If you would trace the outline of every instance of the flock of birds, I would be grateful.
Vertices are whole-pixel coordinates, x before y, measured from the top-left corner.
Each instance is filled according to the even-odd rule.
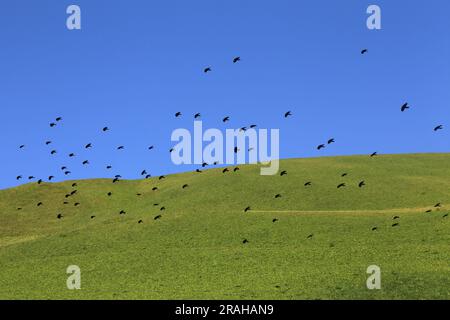
[[[73,190],[65,195],[64,205],[69,205],[68,198],[75,196],[78,193],[77,189],[78,184],[75,181],[72,185]],[[326,143],[319,144],[316,149],[319,151],[336,142],[334,138],[330,138]],[[57,117],[54,122],[49,123],[50,128],[55,128],[63,121],[63,117]],[[66,177],[72,173],[67,166],[61,166],[61,170]],[[159,209],[161,212],[152,219],[157,220],[163,218],[162,213],[166,208],[162,205]],[[404,103],[400,108],[400,112],[405,112],[411,108],[408,103]],[[393,219],[392,227],[398,227],[400,216],[394,216]],[[142,170],[140,174],[146,179],[152,177],[146,170]],[[245,131],[249,128],[254,128],[258,125],[252,124],[252,125],[240,127],[240,131]],[[115,175],[112,180],[112,184],[120,181],[122,175]],[[293,116],[292,111],[286,111],[283,115],[286,119]],[[435,132],[444,129],[444,125],[438,125],[433,128]],[[366,186],[365,180],[361,180],[358,184],[358,188],[362,188]],[[345,188],[347,184],[344,182],[337,184],[337,189]],[[204,73],[212,72],[213,68],[209,66],[203,69]],[[304,182],[304,187],[311,187],[314,183],[311,181]],[[94,147],[92,143],[86,143],[84,149],[91,149]],[[235,64],[241,61],[241,57],[236,57],[231,61]],[[111,130],[109,127],[105,126],[101,130],[104,134]],[[230,116],[225,116],[222,120],[223,123],[230,121]],[[175,112],[175,118],[179,118],[183,116],[181,112]],[[242,210],[246,213],[252,210],[250,205]],[[57,220],[65,217],[61,212],[56,215]],[[51,149],[49,154],[53,155],[57,154],[57,149]],[[89,160],[83,160],[82,163],[85,167],[90,164]],[[201,113],[195,113],[193,117],[197,119],[201,118]],[[44,142],[46,146],[51,146],[53,141],[49,140]],[[70,158],[76,157],[76,153],[72,152],[67,155]],[[286,170],[280,171],[280,176],[284,176],[288,174]],[[376,151],[369,155],[373,158],[379,154]],[[230,172],[230,168],[223,168],[222,173]],[[367,48],[361,51],[362,55],[369,53]],[[116,150],[124,150],[126,146],[120,145]],[[30,175],[27,180],[35,180],[36,176]],[[126,210],[120,210],[119,215],[126,215]],[[24,178],[23,175],[18,175],[15,179],[20,180]],[[38,179],[36,184],[41,184],[45,181],[42,179]],[[190,186],[184,183],[180,188],[185,189]],[[234,173],[240,170],[238,166],[232,169]],[[56,177],[49,175],[47,180],[51,181]],[[312,239],[315,234],[309,234],[306,239]],[[80,206],[80,202],[73,202],[74,207]],[[441,208],[441,204],[439,203],[433,206],[438,209]],[[242,243],[246,244],[250,242],[248,239],[243,239]],[[106,193],[107,198],[113,195],[110,191]],[[27,147],[24,144],[19,146],[19,150]],[[342,178],[346,177],[349,173],[341,173]],[[276,194],[275,199],[281,198],[282,194]],[[370,230],[375,231],[379,229],[376,225]],[[280,220],[277,218],[273,218],[272,222],[275,223]],[[41,201],[36,204],[39,207],[44,205]],[[148,151],[154,149],[154,145],[148,147]],[[236,146],[233,150],[236,154],[239,150]],[[107,164],[106,169],[110,170],[113,167]],[[158,177],[159,180],[165,179],[164,175]],[[203,163],[202,168],[208,166],[208,163]],[[197,174],[203,171],[196,168]],[[153,187],[152,191],[158,190],[158,187]],[[442,218],[447,218],[449,214],[445,214]],[[142,196],[142,193],[137,193],[136,196]],[[143,220],[138,220],[139,224],[143,223]],[[168,152],[174,152],[173,147]],[[432,212],[432,209],[426,211],[427,213]],[[160,206],[156,202],[153,206]],[[89,217],[94,220],[95,215]],[[212,165],[217,165],[220,163],[216,162]],[[20,206],[17,210],[23,210]]]

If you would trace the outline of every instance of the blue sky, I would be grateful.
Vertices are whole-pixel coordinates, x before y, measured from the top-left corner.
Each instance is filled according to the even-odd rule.
[[[73,172],[69,179],[104,177],[120,174],[125,178],[138,178],[143,168],[153,175],[191,170],[195,167],[173,165],[168,151],[171,146],[170,135],[175,128],[193,128],[193,113],[202,112],[203,127],[224,129],[256,124],[261,128],[280,128],[281,158],[380,153],[449,152],[450,106],[450,2],[446,0],[421,1],[305,0],[210,1],[146,0],[122,1],[5,0],[0,3],[0,92],[2,157],[0,171],[0,189],[17,185],[16,175],[44,178],[54,174],[56,181],[65,180],[59,167],[66,166]],[[66,7],[71,4],[80,5],[82,12],[82,31],[69,31],[66,27]],[[366,28],[366,7],[375,3],[382,8],[382,31],[371,31]],[[319,152],[314,148],[333,136],[336,143]],[[55,129],[48,126],[59,115],[63,120]],[[412,109],[402,114],[399,107],[408,101]],[[436,134],[432,129],[440,123],[446,127]],[[241,56],[242,61],[236,65],[231,62],[234,56]],[[284,120],[283,113],[289,109],[294,116]],[[210,65],[214,71],[206,75],[201,70]],[[220,121],[227,114],[231,120],[226,126]],[[112,129],[106,135],[100,131],[105,125]],[[173,118],[176,111],[184,113],[182,119]],[[92,151],[83,149],[86,143],[93,143]],[[370,50],[366,56],[359,53],[364,47]],[[53,140],[52,147],[45,146],[45,140]],[[82,167],[82,160],[89,160],[91,165]],[[120,152],[115,149],[123,144],[127,148]],[[49,155],[52,149],[59,151],[56,156]],[[105,165],[112,165],[114,170],[106,171]],[[155,145],[155,150],[147,150],[148,145]],[[75,158],[67,157],[70,152],[77,154]]]

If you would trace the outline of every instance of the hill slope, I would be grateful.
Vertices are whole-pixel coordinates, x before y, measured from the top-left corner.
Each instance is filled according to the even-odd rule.
[[[288,172],[285,176],[260,176],[258,166],[240,166],[240,171],[222,174],[222,169],[205,170],[201,173],[188,173],[137,181],[85,180],[72,187],[73,182],[30,184],[0,192],[0,298],[99,299],[133,298],[148,299],[308,299],[352,298],[369,299],[398,298],[450,298],[450,218],[444,216],[450,203],[450,154],[368,156],[283,160],[280,169]],[[81,269],[82,289],[73,291],[66,288],[66,267],[77,264]],[[382,273],[382,290],[366,289],[367,267],[374,264],[380,266]],[[363,180],[367,185],[359,189],[358,183]],[[337,185],[344,182],[346,186],[338,190]],[[306,181],[312,181],[312,186],[304,187]],[[441,208],[433,208],[436,203],[442,203]],[[242,212],[248,206],[252,207],[249,212]],[[66,198],[75,189],[78,193]],[[61,212],[63,219],[55,218]]]

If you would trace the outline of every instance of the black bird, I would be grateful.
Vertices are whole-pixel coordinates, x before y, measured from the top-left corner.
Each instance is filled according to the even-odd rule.
[[[37,205],[38,207],[43,205],[42,201],[41,203],[40,201]]]
[[[368,52],[368,49],[363,49],[361,52],[361,54],[364,54]]]
[[[115,183],[119,181],[119,178],[114,178],[112,182]]]
[[[71,171],[65,171],[64,174],[67,175],[71,174]]]
[[[370,230],[374,231],[378,230],[378,227],[374,227]]]
[[[234,153],[237,153],[239,151],[238,147],[234,147]]]
[[[312,184],[312,182],[307,182],[303,185],[306,187],[307,186],[311,186]]]
[[[425,213],[431,213],[432,212],[431,208],[430,210],[425,211]]]
[[[107,194],[108,196],[112,196],[112,192],[108,192]]]
[[[194,119],[200,118],[201,116],[201,114],[199,113],[197,113],[194,115]]]
[[[236,57],[233,59],[233,63],[236,63],[242,60],[241,59],[240,57]]]
[[[344,177],[348,175],[347,173],[344,173],[340,176],[343,177]]]
[[[157,220],[161,218],[162,216],[163,215],[158,215],[154,217],[154,220]]]
[[[77,202],[73,204],[75,205],[73,206],[79,206],[81,204]]]
[[[180,112],[176,112],[175,114],[175,118],[176,116],[177,118],[181,116],[183,114]]]
[[[436,126],[434,129],[435,132],[439,130],[442,130],[443,129],[443,125],[438,125],[440,126]]]
[[[161,180],[166,178],[164,177],[166,176],[162,175],[160,176],[159,176],[158,180]]]
[[[371,157],[377,156],[379,154],[377,152],[373,152],[370,156]]]
[[[285,113],[284,116],[286,119],[288,116],[292,116],[292,115],[291,111],[289,111]]]
[[[394,220],[400,219],[400,217],[398,216],[394,216],[393,219]]]
[[[170,153],[174,151],[174,148],[171,148],[169,151]]]
[[[65,198],[69,198],[71,195],[72,194],[67,194],[66,193]]]
[[[443,217],[444,218],[448,217],[448,213],[446,214],[444,214]]]
[[[20,144],[19,149],[23,149],[25,146],[26,145],[21,145]]]
[[[202,172],[200,169],[196,169],[197,174],[198,173],[202,173]]]
[[[28,179],[29,180],[35,179],[35,177],[33,176],[29,176]]]
[[[222,174],[223,173],[229,172],[229,170],[230,169],[226,168],[222,170]]]
[[[123,150],[124,148],[124,146],[120,146],[116,149],[119,150]]]
[[[271,221],[274,223],[278,221],[278,220],[279,219],[275,218]]]
[[[53,155],[57,153],[57,151],[56,150],[52,150],[51,153],[51,155]]]
[[[62,117],[57,117],[55,120],[58,122],[62,120]]]
[[[53,176],[49,176],[48,179],[50,181],[55,177]]]
[[[224,122],[224,123],[230,120],[230,118],[231,117],[227,116],[221,120]]]
[[[277,198],[281,198],[282,195],[280,194],[276,194],[275,196],[275,200]]]
[[[59,219],[60,219],[64,216],[62,214],[58,214],[57,217]]]
[[[105,127],[101,130],[104,132],[109,131],[109,128],[107,127]]]
[[[95,217],[95,215],[93,215],[89,218],[94,219]]]
[[[42,178],[41,180],[40,178],[37,183],[40,184],[43,182]]]
[[[188,187],[188,184],[185,184],[181,187],[184,189]]]
[[[145,171],[144,169],[141,173],[141,175],[146,175],[147,173],[146,169]]]
[[[160,208],[160,211],[162,211],[166,209],[164,206]]]
[[[22,210],[22,208],[20,207],[18,207],[17,210]]]
[[[251,211],[251,207],[249,206],[245,208],[244,211],[245,212],[249,211],[250,209]]]
[[[122,210],[119,212],[119,215],[123,215],[126,214],[126,211]]]
[[[108,165],[107,167],[106,165],[106,169],[112,169],[112,166]]]
[[[204,162],[203,161],[202,166],[203,168],[209,165],[207,164],[209,163]]]
[[[138,196],[139,196],[143,195],[140,193],[135,194]]]
[[[358,185],[360,188],[364,186],[365,186],[365,181],[361,181]]]
[[[344,183],[342,183],[337,186],[338,189],[342,187],[345,187],[347,185]]]
[[[399,223],[396,223],[392,224],[392,227],[396,227],[399,226]]]
[[[326,145],[322,144],[318,146],[317,149],[317,150],[321,150],[322,149],[326,147],[324,146]]]
[[[204,73],[207,73],[212,71],[213,70],[209,67],[208,67],[204,69]]]
[[[244,239],[242,243],[245,244],[249,243],[250,242],[246,239]]]
[[[154,187],[153,186],[152,191],[154,191],[158,190],[158,187]]]
[[[327,144],[330,144],[335,142],[335,140],[336,139],[332,138],[328,140]]]
[[[18,180],[22,179],[22,176],[20,175],[16,177],[16,180]]]
[[[77,183],[74,183],[70,186],[75,187],[77,186]]]
[[[148,150],[152,150],[154,148],[153,144],[152,146],[150,146],[149,145]]]
[[[92,144],[90,143],[89,143],[84,147],[87,149],[92,148]]]
[[[46,141],[45,144],[48,145],[52,143],[52,141]]]
[[[403,112],[408,109],[410,109],[410,106],[409,108],[408,103],[404,103],[401,107],[401,112]]]
[[[238,168],[240,167],[235,167],[233,170],[233,172],[235,172],[241,169]]]
[[[143,220],[139,220],[138,223],[138,224],[142,224],[143,222]]]
[[[281,176],[287,175],[287,171],[285,170],[281,172],[280,175]]]
[[[62,169],[63,171],[67,169],[67,168],[68,167],[65,166],[61,167],[61,171]]]
[[[69,156],[70,157],[75,157],[75,154],[74,153],[70,153]]]
[[[241,127],[239,130],[239,132],[245,132],[247,129],[247,127],[243,126],[245,127]]]
[[[312,239],[314,235],[313,234],[309,234],[311,235],[308,235],[307,239]]]
[[[437,203],[434,207],[436,208],[441,207],[441,203]]]
[[[83,165],[87,165],[90,163],[88,162],[90,161],[86,160],[82,162]]]
[[[251,129],[255,128],[258,126],[254,124],[253,124],[249,126]]]
[[[56,123],[50,123],[50,127],[55,127],[56,125]]]
[[[145,179],[149,179],[151,176],[152,175],[148,174],[145,176]]]

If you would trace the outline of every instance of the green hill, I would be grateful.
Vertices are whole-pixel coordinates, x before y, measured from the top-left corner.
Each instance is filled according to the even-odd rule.
[[[70,186],[74,182],[31,184],[0,191],[0,299],[268,299],[450,299],[450,217],[444,217],[450,207],[450,154],[414,155],[358,156],[283,160],[279,169],[288,171],[286,176],[260,176],[258,166],[240,166],[240,171],[224,173],[219,168],[146,180],[113,182],[105,179],[76,181],[77,187]],[[68,290],[66,286],[66,267],[77,264],[81,269],[82,290]],[[366,286],[366,268],[376,264],[381,268],[382,290],[368,290]],[[357,184],[363,180],[367,184],[360,189]],[[312,181],[312,186],[304,187],[306,181]],[[345,187],[337,189],[339,183],[346,183]],[[75,189],[78,193],[66,198]],[[248,205],[252,209],[243,213]]]

